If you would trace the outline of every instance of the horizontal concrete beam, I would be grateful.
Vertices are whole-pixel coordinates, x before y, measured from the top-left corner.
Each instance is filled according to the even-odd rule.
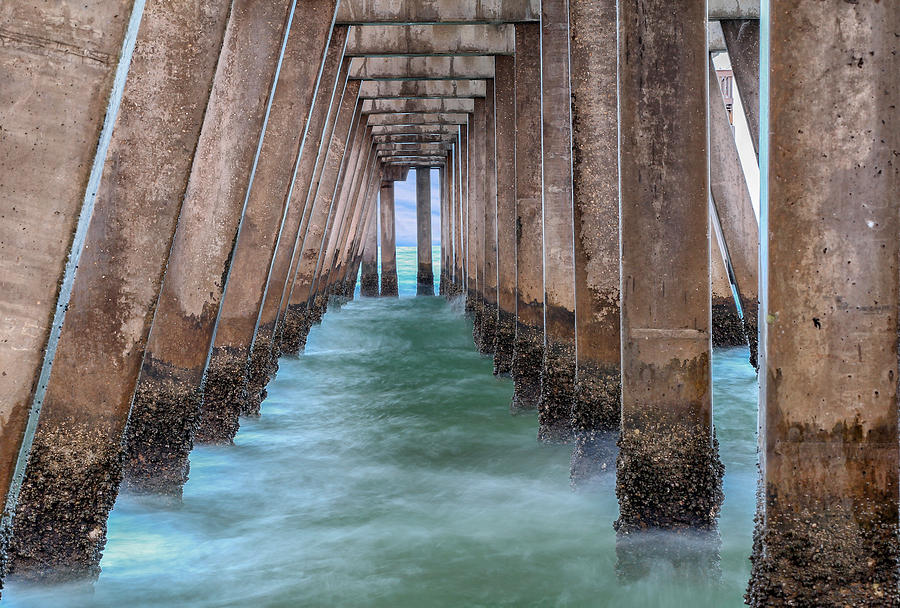
[[[708,0],[708,20],[741,19],[760,19],[760,0]]]
[[[427,134],[394,134],[373,136],[373,141],[376,145],[381,144],[429,143],[434,143],[443,142],[452,143],[455,139],[457,133],[449,134],[444,134],[431,133]]]
[[[460,125],[468,123],[468,114],[462,113],[446,113],[426,114],[375,114],[368,117],[368,126],[400,125],[408,125],[412,126],[421,125],[449,125],[453,124]]]
[[[440,98],[438,99],[367,99],[363,101],[362,114],[409,113],[474,113],[474,100],[470,99],[448,98]]]
[[[385,26],[354,26],[350,28],[345,57],[382,56],[438,56],[467,55],[512,55],[515,51],[515,26],[511,25],[387,25]]]
[[[479,23],[488,24],[540,21],[540,0],[457,0],[399,1],[387,2],[383,0],[342,0],[336,19],[339,24],[353,25],[370,23],[417,24],[448,24]]]
[[[373,137],[388,135],[392,135],[397,136],[402,135],[406,136],[415,135],[433,135],[456,136],[459,132],[459,126],[443,125],[433,125],[429,126],[421,125],[384,125],[380,126],[373,126],[371,130]]]
[[[718,21],[712,21],[707,24],[708,42],[708,53],[727,51],[724,35],[721,25]]]
[[[383,181],[405,181],[408,174],[408,168],[400,166],[388,166],[383,164],[381,180]]]
[[[453,145],[447,142],[445,143],[405,143],[383,144],[376,144],[376,152],[384,152],[409,153],[433,155],[444,155]]]
[[[438,161],[420,160],[396,159],[398,160],[388,160],[382,164],[387,167],[396,166],[400,166],[408,170],[411,167],[427,167],[438,168],[443,167],[447,164],[445,160]]]
[[[494,78],[494,56],[452,56],[450,57],[358,57],[351,60],[349,79],[371,80],[473,80]]]
[[[484,80],[454,80],[426,81],[409,80],[405,81],[369,81],[361,83],[359,99],[383,99],[394,98],[403,99],[426,98],[462,98],[485,97],[486,86]]]

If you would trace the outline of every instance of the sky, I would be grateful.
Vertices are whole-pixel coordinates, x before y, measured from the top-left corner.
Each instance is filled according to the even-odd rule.
[[[396,242],[397,246],[415,246],[417,238],[416,233],[416,170],[410,170],[406,182],[395,182],[395,204]],[[432,168],[431,173],[432,245],[440,244],[440,171]]]

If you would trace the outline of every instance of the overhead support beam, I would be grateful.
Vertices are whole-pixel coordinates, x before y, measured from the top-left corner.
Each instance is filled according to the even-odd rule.
[[[439,161],[424,159],[396,159],[392,160],[388,159],[384,164],[389,167],[403,167],[408,169],[410,167],[423,167],[423,166],[439,168],[444,166],[446,161],[443,158]]]
[[[710,21],[732,19],[754,19],[758,20],[760,17],[760,0],[708,0],[707,14]]]
[[[495,61],[493,56],[460,56],[438,57],[431,56],[427,57],[359,57],[352,59],[349,78],[363,80],[418,80],[489,79],[494,77],[494,67]]]
[[[493,24],[532,21],[540,21],[540,0],[493,0],[489,2],[470,0],[432,0],[428,2],[385,2],[377,0],[346,0],[341,4],[336,23],[352,25],[380,24]]]
[[[470,99],[366,99],[362,105],[362,114],[415,113],[472,113],[474,109],[474,101]]]
[[[457,136],[459,127],[452,125],[382,125],[380,126],[372,126],[372,133],[373,137],[384,136],[407,136],[426,135]]]
[[[369,116],[368,121],[368,126],[403,125],[437,125],[460,124],[467,124],[469,115],[464,113],[421,113],[419,114],[374,114]]]
[[[350,30],[349,40],[345,57],[383,56],[452,56],[483,55],[508,55],[515,54],[514,25],[392,25],[390,26],[353,26]]]
[[[393,160],[406,159],[413,160],[436,161],[441,162],[445,159],[445,155],[440,153],[430,154],[426,152],[419,153],[415,152],[404,152],[380,151],[376,153],[378,158],[384,160]]]
[[[399,144],[422,143],[447,143],[452,144],[455,138],[455,134],[443,134],[435,133],[433,134],[408,134],[386,135],[381,135],[373,137],[373,141],[376,145],[383,144]]]
[[[452,148],[451,142],[442,142],[440,143],[411,143],[389,144],[376,144],[376,151],[382,152],[397,152],[433,154],[443,154]]]
[[[364,81],[360,88],[360,99],[381,99],[398,98],[402,99],[425,98],[472,98],[485,96],[485,82],[478,80],[450,80],[436,81],[397,80],[393,81]]]

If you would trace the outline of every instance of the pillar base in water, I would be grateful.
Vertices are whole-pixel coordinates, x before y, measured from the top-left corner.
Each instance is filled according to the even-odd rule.
[[[64,425],[43,422],[32,446],[26,475],[20,492],[9,553],[9,571],[11,578],[42,583],[60,583],[86,579],[96,579],[100,572],[100,561],[106,540],[108,514],[116,499],[122,475],[124,453],[120,444],[99,429],[82,427],[71,423]]]
[[[516,326],[515,315],[501,309],[498,309],[498,319],[495,333],[494,346],[494,375],[508,375],[511,373],[515,336],[515,328]]]
[[[215,347],[212,352],[207,370],[203,403],[201,407],[200,422],[194,436],[195,442],[213,444],[231,444],[239,428],[239,418],[242,406],[248,399],[248,359],[245,350],[227,347],[221,348]]]
[[[541,392],[541,376],[543,357],[543,337],[539,331],[533,327],[522,323],[517,323],[513,360],[511,369],[514,382],[514,392],[510,410],[514,413],[523,410],[532,410],[537,409]]]
[[[555,443],[567,443],[573,439],[572,415],[575,386],[575,345],[548,340],[544,353],[542,368],[541,391],[539,407],[539,430],[538,437],[540,441]]]
[[[575,446],[572,456],[570,475],[571,483],[576,486],[615,469],[617,450],[615,443],[618,437],[621,406],[621,389],[620,372],[618,366],[601,366],[588,361],[581,361],[577,368],[572,416],[572,424],[575,435]]]
[[[381,297],[394,297],[398,296],[398,279],[396,273],[383,273],[381,277]]]
[[[377,274],[363,274],[361,278],[361,295],[367,297],[378,297],[379,293],[379,280]]]
[[[727,298],[713,297],[711,306],[712,324],[712,346],[717,347],[728,347],[745,345],[747,341],[743,323],[738,313],[733,299]]]
[[[155,372],[165,371],[166,365],[160,362],[151,361],[149,374],[146,365],[139,385],[135,393],[126,433],[126,455],[123,487],[132,492],[170,495],[180,497],[189,472],[189,455],[193,445],[193,436],[198,423],[203,394],[199,386],[177,380],[179,373],[170,371],[164,375]]]
[[[467,308],[472,308],[470,313],[473,323],[473,341],[476,348],[480,351],[480,347],[482,340],[482,335],[484,308],[484,303],[479,293],[473,291],[467,299]]]
[[[486,355],[492,355],[494,352],[496,341],[498,320],[497,322],[498,310],[497,305],[484,301],[482,307],[480,341],[478,345],[479,352]]]
[[[898,579],[898,535],[897,512],[860,496],[852,500],[837,497],[828,505],[798,497],[786,502],[792,505],[803,505],[798,509],[788,509],[775,515],[770,512],[778,506],[774,498],[764,526],[762,510],[757,513],[753,547],[751,577],[745,600],[753,607],[784,606],[900,606],[900,583]],[[882,505],[892,504],[890,498]]]
[[[449,295],[450,283],[450,279],[446,272],[441,272],[439,279],[439,295],[444,296]]]
[[[249,361],[248,376],[248,396],[241,409],[241,414],[247,416],[259,416],[262,401],[267,397],[266,385],[278,370],[278,357],[272,351],[272,341],[273,323],[266,328],[262,327],[258,330]]]
[[[706,431],[697,425],[680,422],[673,424],[660,421],[649,413],[639,428],[623,429],[619,442],[616,493],[619,499],[620,516],[613,526],[620,535],[650,528],[671,530],[686,529],[709,530],[714,528],[723,499],[722,482],[724,467],[718,457],[718,443],[714,435],[711,442]]]
[[[429,271],[425,272],[419,271],[417,275],[417,295],[422,296],[434,296],[434,277],[433,272]]]
[[[750,362],[753,367],[758,370],[758,302],[755,300],[742,300],[743,319],[742,319],[745,335],[749,344],[750,354]]]
[[[298,355],[305,347],[306,340],[311,324],[308,318],[308,310],[306,305],[289,305],[286,310],[280,341],[280,350],[282,354],[289,355]]]

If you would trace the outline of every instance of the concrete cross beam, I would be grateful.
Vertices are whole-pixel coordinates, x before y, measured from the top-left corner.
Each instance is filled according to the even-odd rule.
[[[446,80],[436,81],[399,80],[395,81],[365,81],[360,86],[360,99],[377,99],[398,98],[403,99],[426,98],[469,98],[485,96],[485,82],[481,80]]]
[[[439,113],[429,114],[376,114],[368,116],[368,126],[401,125],[446,125],[455,124],[459,125],[468,123],[468,114],[462,113]]]
[[[489,24],[540,21],[540,0],[431,0],[427,2],[386,2],[378,0],[344,0],[341,4],[337,17],[337,24],[358,25],[371,23],[388,24]]]
[[[411,99],[396,98],[392,99],[368,99],[363,101],[362,108],[363,115],[399,113],[472,113],[474,109],[474,103],[473,99],[453,98],[423,99]]]
[[[376,152],[395,152],[437,154],[443,154],[452,148],[452,144],[448,142],[427,143],[423,142],[405,143],[381,144],[376,144]]]
[[[707,14],[710,21],[716,20],[737,19],[760,19],[760,0],[708,0],[708,7]]]
[[[432,160],[444,160],[446,157],[446,153],[442,151],[437,153],[419,152],[385,151],[379,151],[375,153],[379,159],[387,159],[394,160],[401,159]]]
[[[424,135],[439,135],[456,137],[459,132],[459,127],[451,125],[433,125],[429,126],[423,125],[383,125],[372,127],[372,133],[373,137],[389,135],[399,136]]]
[[[444,159],[437,161],[422,159],[418,160],[410,159],[399,159],[397,160],[388,160],[384,165],[391,168],[395,167],[407,169],[407,171],[412,167],[425,167],[440,168],[446,166],[446,159]]]
[[[350,30],[345,57],[383,56],[420,56],[511,55],[515,53],[514,25],[391,25],[389,26],[353,26]]]
[[[448,134],[431,133],[427,134],[399,134],[381,135],[373,137],[373,141],[376,145],[381,144],[427,143],[440,143],[442,142],[451,143],[455,140],[456,134]]]
[[[409,170],[402,167],[392,166],[383,170],[382,177],[382,181],[405,181]]]
[[[460,56],[438,57],[359,57],[351,59],[350,78],[362,80],[449,80],[456,79],[467,80],[488,79],[494,77],[494,56]]]

